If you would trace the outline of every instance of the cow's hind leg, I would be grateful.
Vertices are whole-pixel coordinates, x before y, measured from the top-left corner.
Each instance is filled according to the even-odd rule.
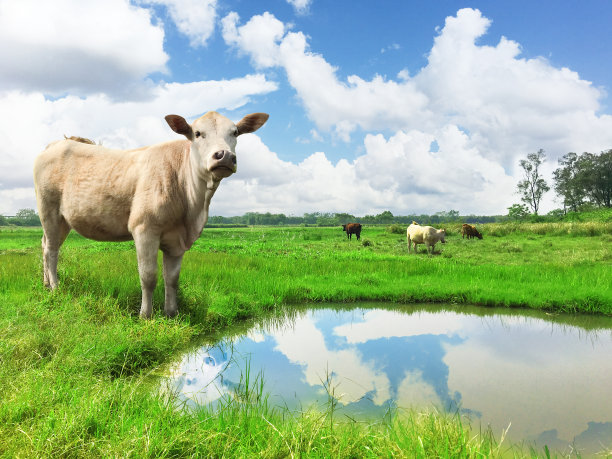
[[[159,236],[143,230],[137,230],[133,232],[133,237],[135,242],[142,293],[142,297],[140,313],[140,318],[150,318],[152,314],[152,304],[153,294],[157,281],[157,259],[159,247]]]
[[[173,256],[167,253],[163,253],[163,272],[165,288],[165,302],[164,311],[167,317],[171,317],[175,316],[178,310],[177,301],[177,293],[179,277],[183,255]]]
[[[70,231],[70,228],[66,221],[60,215],[55,218],[48,218],[44,219],[43,228],[42,248],[43,258],[43,277],[44,285],[51,289],[55,289],[58,284],[57,268],[59,252],[60,248]]]

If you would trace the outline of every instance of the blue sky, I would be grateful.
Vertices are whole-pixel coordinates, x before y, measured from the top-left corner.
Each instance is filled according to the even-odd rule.
[[[389,210],[395,214],[430,213],[453,209],[465,214],[505,214],[507,206],[520,200],[514,192],[519,177],[518,160],[543,147],[548,157],[544,171],[549,181],[558,159],[565,153],[612,149],[611,66],[612,4],[606,1],[388,2],[297,0],[252,1],[242,0],[96,0],[0,1],[0,98],[0,214],[12,214],[20,208],[35,207],[31,170],[34,158],[48,143],[65,135],[83,135],[112,148],[130,148],[176,138],[162,119],[166,113],[178,113],[191,120],[211,109],[237,120],[247,113],[262,111],[271,114],[268,123],[256,133],[241,137],[238,147],[239,173],[225,180],[211,203],[211,215],[235,215],[253,211],[300,215],[306,212],[350,212],[359,216]],[[544,211],[560,206],[551,191],[545,196]]]

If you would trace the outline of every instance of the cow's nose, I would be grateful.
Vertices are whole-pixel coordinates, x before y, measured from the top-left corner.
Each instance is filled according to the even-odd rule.
[[[220,161],[226,162],[230,162],[235,165],[236,163],[236,155],[230,151],[228,150],[221,150],[214,153],[213,156],[215,160]]]

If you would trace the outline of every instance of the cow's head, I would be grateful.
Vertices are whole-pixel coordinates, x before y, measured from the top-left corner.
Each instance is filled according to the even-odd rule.
[[[208,112],[189,125],[184,118],[178,115],[167,115],[165,118],[170,127],[176,132],[183,135],[191,141],[191,159],[197,163],[198,175],[218,181],[233,174],[237,169],[237,163],[235,151],[238,135],[254,132],[266,122],[270,115],[263,113],[254,113],[246,116],[236,124],[227,118],[215,112]]]
[[[445,234],[446,234],[444,229],[441,229],[436,231],[438,235],[439,241],[442,243],[446,243],[445,238]]]

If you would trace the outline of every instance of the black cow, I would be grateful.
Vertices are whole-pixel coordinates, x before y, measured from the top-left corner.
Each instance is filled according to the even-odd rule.
[[[357,240],[360,240],[360,235],[362,227],[361,224],[357,223],[347,223],[349,224],[342,225],[343,231],[347,232],[347,238],[352,239],[352,234],[356,234]]]

